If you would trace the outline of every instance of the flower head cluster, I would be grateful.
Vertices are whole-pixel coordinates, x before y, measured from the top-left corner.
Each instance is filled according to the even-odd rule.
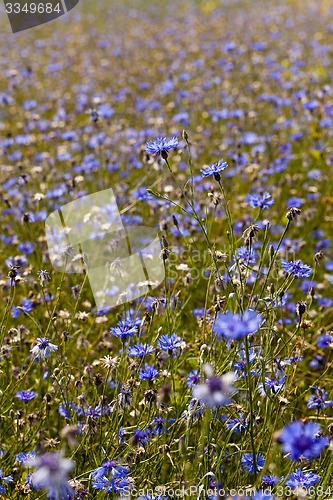
[[[215,180],[219,181],[220,179],[220,173],[225,170],[228,166],[227,162],[223,161],[224,160],[220,160],[217,162],[212,164],[201,169],[202,176],[205,177],[214,176]]]
[[[254,457],[252,453],[248,453],[244,454],[241,460],[241,464],[250,474],[254,474],[254,471],[259,472],[263,469],[265,462],[263,455],[259,454],[256,455],[254,461]]]
[[[320,427],[317,423],[310,421],[304,423],[300,421],[295,421],[290,423],[282,430],[279,440],[282,444],[283,451],[287,454],[290,459],[297,460],[303,457],[309,460],[316,458],[320,455],[324,448],[328,446],[329,442],[328,438],[321,436],[321,431]]]
[[[154,351],[154,347],[150,345],[146,344],[139,343],[134,345],[133,345],[128,348],[128,355],[131,357],[135,357],[142,358],[150,354]]]
[[[146,144],[145,150],[149,153],[155,155],[161,155],[163,159],[168,157],[168,152],[172,149],[176,148],[178,146],[179,142],[178,138],[174,136],[169,139],[161,137],[158,138],[154,141],[148,141]]]
[[[120,338],[121,340],[125,340],[130,337],[137,333],[138,333],[139,329],[137,322],[131,319],[125,319],[120,321],[116,327],[111,327],[110,332],[111,330],[112,336],[113,335]]]
[[[264,192],[262,195],[258,194],[249,194],[246,199],[247,203],[254,208],[259,208],[263,210],[267,209],[274,204],[274,200],[269,192]]]
[[[293,489],[298,488],[302,488],[307,489],[314,485],[318,482],[320,478],[317,474],[310,472],[305,472],[300,469],[295,470],[297,471],[291,473],[288,478],[285,485]]]
[[[333,339],[331,335],[327,334],[322,334],[324,335],[320,335],[317,339],[317,346],[321,348],[329,348],[333,343]]]
[[[308,408],[321,410],[333,405],[333,401],[328,399],[327,398],[327,393],[324,389],[317,387],[312,387],[315,391],[315,393],[310,396],[308,400],[307,405]]]
[[[158,371],[154,366],[148,365],[146,362],[143,368],[140,369],[139,378],[143,380],[152,380],[152,379],[157,377],[158,375]]]
[[[213,332],[219,341],[222,337],[230,340],[240,339],[256,332],[260,327],[263,321],[262,316],[253,310],[249,309],[242,314],[235,314],[231,312],[223,313],[218,314],[213,327]]]
[[[27,402],[35,398],[36,396],[36,392],[32,390],[23,390],[17,392],[16,395],[17,398],[26,403]]]
[[[237,417],[227,420],[226,425],[227,428],[232,430],[235,433],[241,433],[247,429],[249,425],[247,421],[245,419],[243,413],[240,413]]]

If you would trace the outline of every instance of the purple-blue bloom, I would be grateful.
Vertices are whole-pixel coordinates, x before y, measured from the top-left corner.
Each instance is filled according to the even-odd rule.
[[[279,437],[279,440],[282,444],[283,452],[287,454],[289,459],[297,460],[303,457],[309,460],[316,458],[320,455],[324,448],[328,446],[329,442],[328,438],[321,436],[321,431],[320,427],[317,423],[310,421],[304,423],[301,421],[293,421],[284,427]]]
[[[153,366],[151,366],[146,363],[145,362],[144,368],[142,368],[140,369],[139,378],[143,380],[152,380],[152,379],[157,377],[158,375],[158,370]]]
[[[178,337],[176,333],[172,333],[171,335],[162,335],[157,341],[157,343],[158,347],[164,351],[170,352],[181,347],[183,341],[182,339]]]
[[[110,477],[100,476],[95,478],[92,482],[92,486],[94,489],[106,491],[104,492],[109,493],[119,493],[119,494],[127,492],[130,485],[128,478],[125,476],[118,476]]]
[[[307,405],[308,408],[321,410],[333,405],[333,401],[331,400],[326,399],[327,397],[327,393],[324,389],[317,387],[313,387],[311,388],[315,390],[315,394],[311,395],[308,400]]]
[[[216,180],[220,180],[220,173],[225,170],[228,166],[227,162],[223,161],[224,160],[219,160],[219,161],[201,169],[202,176],[204,177],[213,176]]]
[[[239,416],[231,419],[227,420],[226,424],[225,424],[228,429],[232,429],[234,433],[241,433],[247,429],[248,428],[248,424],[245,419],[243,413],[240,413]]]
[[[105,462],[99,467],[92,472],[92,477],[95,479],[99,477],[101,477],[109,475],[113,477],[117,476],[118,477],[123,477],[128,475],[130,471],[129,467],[122,466],[119,459],[115,459],[117,460],[108,460]]]
[[[254,465],[254,457],[252,453],[245,453],[241,460],[241,464],[246,470],[250,472],[250,474],[254,474],[255,470]],[[264,456],[260,454],[256,454],[256,472],[258,472],[262,470],[264,466],[265,462]]]
[[[213,327],[213,332],[219,341],[222,338],[230,340],[240,339],[246,336],[254,333],[258,331],[263,321],[262,316],[252,309],[244,311],[243,315],[230,312],[218,314]]]
[[[246,198],[247,203],[254,208],[258,207],[263,210],[267,209],[274,204],[274,200],[271,195],[271,194],[265,191],[262,195],[254,193],[255,194],[249,194]]]
[[[308,488],[315,485],[319,480],[320,476],[309,471],[309,472],[302,471],[301,469],[297,469],[296,471],[291,473],[288,478],[285,484],[289,487],[294,489],[297,488]]]
[[[18,453],[16,456],[16,460],[17,462],[25,464],[28,460],[31,460],[35,458],[36,456],[36,452],[32,451],[30,452],[22,453]]]
[[[179,143],[178,138],[174,136],[169,139],[161,137],[158,138],[154,141],[148,141],[146,144],[145,150],[149,153],[154,155],[158,155],[167,154],[170,150],[175,148],[177,147]]]
[[[128,355],[132,357],[137,357],[141,358],[147,355],[152,353],[154,351],[154,347],[150,345],[146,344],[138,343],[128,348]]]
[[[36,393],[35,391],[31,390],[21,390],[23,391],[19,391],[16,393],[16,397],[25,403],[35,398],[37,394]]]
[[[122,340],[124,340],[132,336],[137,333],[138,333],[139,329],[138,325],[134,321],[126,320],[121,320],[116,327],[111,327],[110,331],[114,336],[118,337]]]
[[[258,390],[261,396],[267,396],[267,394],[274,396],[276,394],[284,388],[286,377],[282,377],[282,378],[277,380],[269,378],[270,377],[265,377],[265,383],[260,382],[258,385]]]

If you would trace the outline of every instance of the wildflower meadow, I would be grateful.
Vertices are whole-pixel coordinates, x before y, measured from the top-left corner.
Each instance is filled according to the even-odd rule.
[[[171,500],[176,498],[253,500],[333,498],[333,253],[333,4],[328,0],[97,0],[81,0],[76,7],[58,19],[13,34],[1,4],[0,99],[0,339],[0,498],[71,500],[108,499]]]

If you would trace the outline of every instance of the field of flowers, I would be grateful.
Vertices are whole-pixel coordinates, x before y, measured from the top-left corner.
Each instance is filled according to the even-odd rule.
[[[1,296],[0,407],[0,497],[12,500],[138,498],[142,500],[182,498],[224,499],[333,498],[333,253],[333,6],[326,0],[191,0],[168,2],[83,0],[66,18],[17,34],[10,34],[6,19],[1,19],[0,86],[0,292]],[[75,199],[110,188],[114,191],[124,226],[147,226],[158,231],[164,282],[139,298],[115,307],[97,308],[86,272],[72,274],[52,268],[44,225],[48,215]],[[117,285],[109,293],[117,295]]]

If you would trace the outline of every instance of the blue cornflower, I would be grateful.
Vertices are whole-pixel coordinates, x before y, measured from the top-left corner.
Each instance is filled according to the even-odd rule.
[[[197,398],[192,398],[188,406],[187,410],[184,411],[181,416],[188,421],[192,419],[194,423],[203,413],[204,413],[206,408],[205,407]]]
[[[37,338],[37,345],[35,346],[31,349],[32,355],[35,359],[39,361],[42,358],[48,358],[51,354],[53,352],[57,350],[58,346],[51,343],[48,339],[44,337],[45,338]]]
[[[59,404],[58,413],[63,417],[67,419],[71,419],[75,414],[79,417],[79,416],[83,415],[83,411],[79,409],[75,403],[68,401],[69,402]]]
[[[92,478],[95,479],[105,476],[116,477],[125,477],[129,474],[130,470],[129,468],[124,466],[120,465],[120,459],[114,460],[109,460],[105,462],[99,467],[92,472]]]
[[[254,457],[252,453],[247,453],[242,457],[241,462],[241,464],[246,470],[250,472],[250,474],[254,474],[255,470],[254,469]],[[256,472],[258,472],[262,470],[264,466],[265,462],[264,456],[260,454],[256,454]]]
[[[127,338],[132,336],[137,333],[138,333],[139,329],[138,325],[134,321],[128,320],[121,320],[116,327],[111,327],[110,331],[113,335],[122,339],[123,340],[127,339]]]
[[[282,264],[282,268],[289,274],[293,275],[297,278],[303,278],[308,277],[312,274],[312,270],[310,266],[303,264],[301,260],[298,260],[289,262],[283,259],[281,261]]]
[[[244,312],[243,315],[230,312],[218,314],[213,327],[213,332],[219,341],[223,337],[231,340],[240,339],[248,335],[255,333],[259,329],[262,322],[262,316],[253,310],[249,309]]]
[[[161,155],[163,159],[168,157],[168,151],[177,147],[179,143],[178,138],[174,136],[169,139],[161,137],[158,138],[154,141],[148,141],[146,144],[145,150],[149,153],[155,155]]]
[[[262,485],[266,487],[267,486],[272,486],[276,485],[279,481],[283,479],[284,478],[279,478],[273,474],[267,475],[264,474],[262,478]]]
[[[282,378],[277,380],[273,379],[268,378],[270,377],[265,377],[265,383],[259,383],[258,385],[258,389],[261,396],[267,396],[267,393],[270,393],[272,396],[276,394],[284,388],[285,380],[286,382],[286,377],[282,377]]]
[[[144,368],[142,368],[140,369],[139,378],[143,380],[152,380],[152,379],[157,377],[158,375],[158,370],[153,366],[151,366],[146,363],[145,364]]]
[[[320,435],[321,431],[320,426],[316,423],[309,421],[304,423],[300,421],[293,421],[283,428],[279,440],[282,444],[283,452],[287,454],[290,459],[297,460],[303,457],[309,460],[316,458],[320,455],[324,448],[328,446],[329,442],[328,438]]]
[[[261,195],[257,194],[249,194],[246,198],[247,203],[254,208],[258,207],[263,210],[267,209],[274,204],[274,200],[269,192],[265,192]]]
[[[36,452],[32,451],[30,452],[24,453],[20,453],[16,455],[16,460],[17,462],[25,464],[26,462],[35,458],[36,456]]]
[[[165,418],[161,417],[155,417],[154,419],[149,426],[153,435],[161,435],[167,433],[168,431],[166,424],[167,422]],[[171,422],[169,421],[168,421],[169,423]]]
[[[94,489],[103,490],[108,493],[114,492],[119,494],[128,492],[130,484],[129,479],[125,476],[109,478],[103,476],[101,477],[96,477],[92,482],[92,486]]]
[[[17,392],[16,395],[17,398],[26,403],[36,397],[36,392],[32,390],[23,390]]]
[[[331,400],[327,400],[327,393],[324,389],[317,387],[313,387],[311,388],[315,390],[315,394],[311,395],[308,400],[307,405],[308,408],[313,409],[313,408],[320,409],[324,409],[328,407],[333,405],[333,401]]]
[[[203,177],[214,176],[214,179],[218,181],[220,180],[220,172],[224,171],[228,166],[227,162],[222,161],[224,160],[219,160],[218,162],[214,163],[209,166],[204,167],[201,171]]]
[[[200,382],[200,371],[198,370],[193,370],[188,374],[187,379],[187,385],[189,388],[193,388],[194,386]]]
[[[157,341],[157,343],[158,347],[164,351],[166,351],[170,352],[176,349],[181,347],[183,341],[182,339],[178,337],[176,333],[172,333],[171,335],[162,335]]]
[[[143,446],[150,442],[149,433],[150,435],[150,429],[143,430],[139,428],[137,428],[134,432],[132,440],[134,444],[136,444],[139,446]]]
[[[286,486],[287,486],[294,489],[295,488],[308,488],[312,486],[318,482],[320,478],[320,476],[311,472],[305,472],[300,469],[295,470],[297,471],[291,473],[288,478],[286,482]]]
[[[317,346],[320,348],[327,348],[332,344],[333,340],[332,336],[328,334],[323,334],[317,338]]]
[[[20,314],[21,316],[22,311],[18,308],[19,307],[13,306],[11,312],[12,319],[13,318],[17,318]]]
[[[128,348],[128,355],[132,357],[137,357],[142,358],[147,355],[152,353],[154,351],[154,347],[150,345],[146,344],[138,343]]]
[[[243,377],[247,377],[247,355],[245,350],[241,349],[238,354],[239,355],[239,359],[234,363],[233,368],[237,371],[242,372]],[[260,353],[256,352],[253,348],[249,348],[249,365],[253,365],[260,354]],[[255,370],[251,368],[250,373],[250,375],[257,376],[258,376],[257,372]]]
[[[6,493],[6,489],[4,485],[6,485],[9,483],[14,481],[12,476],[5,476],[4,477],[3,472],[0,468],[0,494],[2,495]]]

